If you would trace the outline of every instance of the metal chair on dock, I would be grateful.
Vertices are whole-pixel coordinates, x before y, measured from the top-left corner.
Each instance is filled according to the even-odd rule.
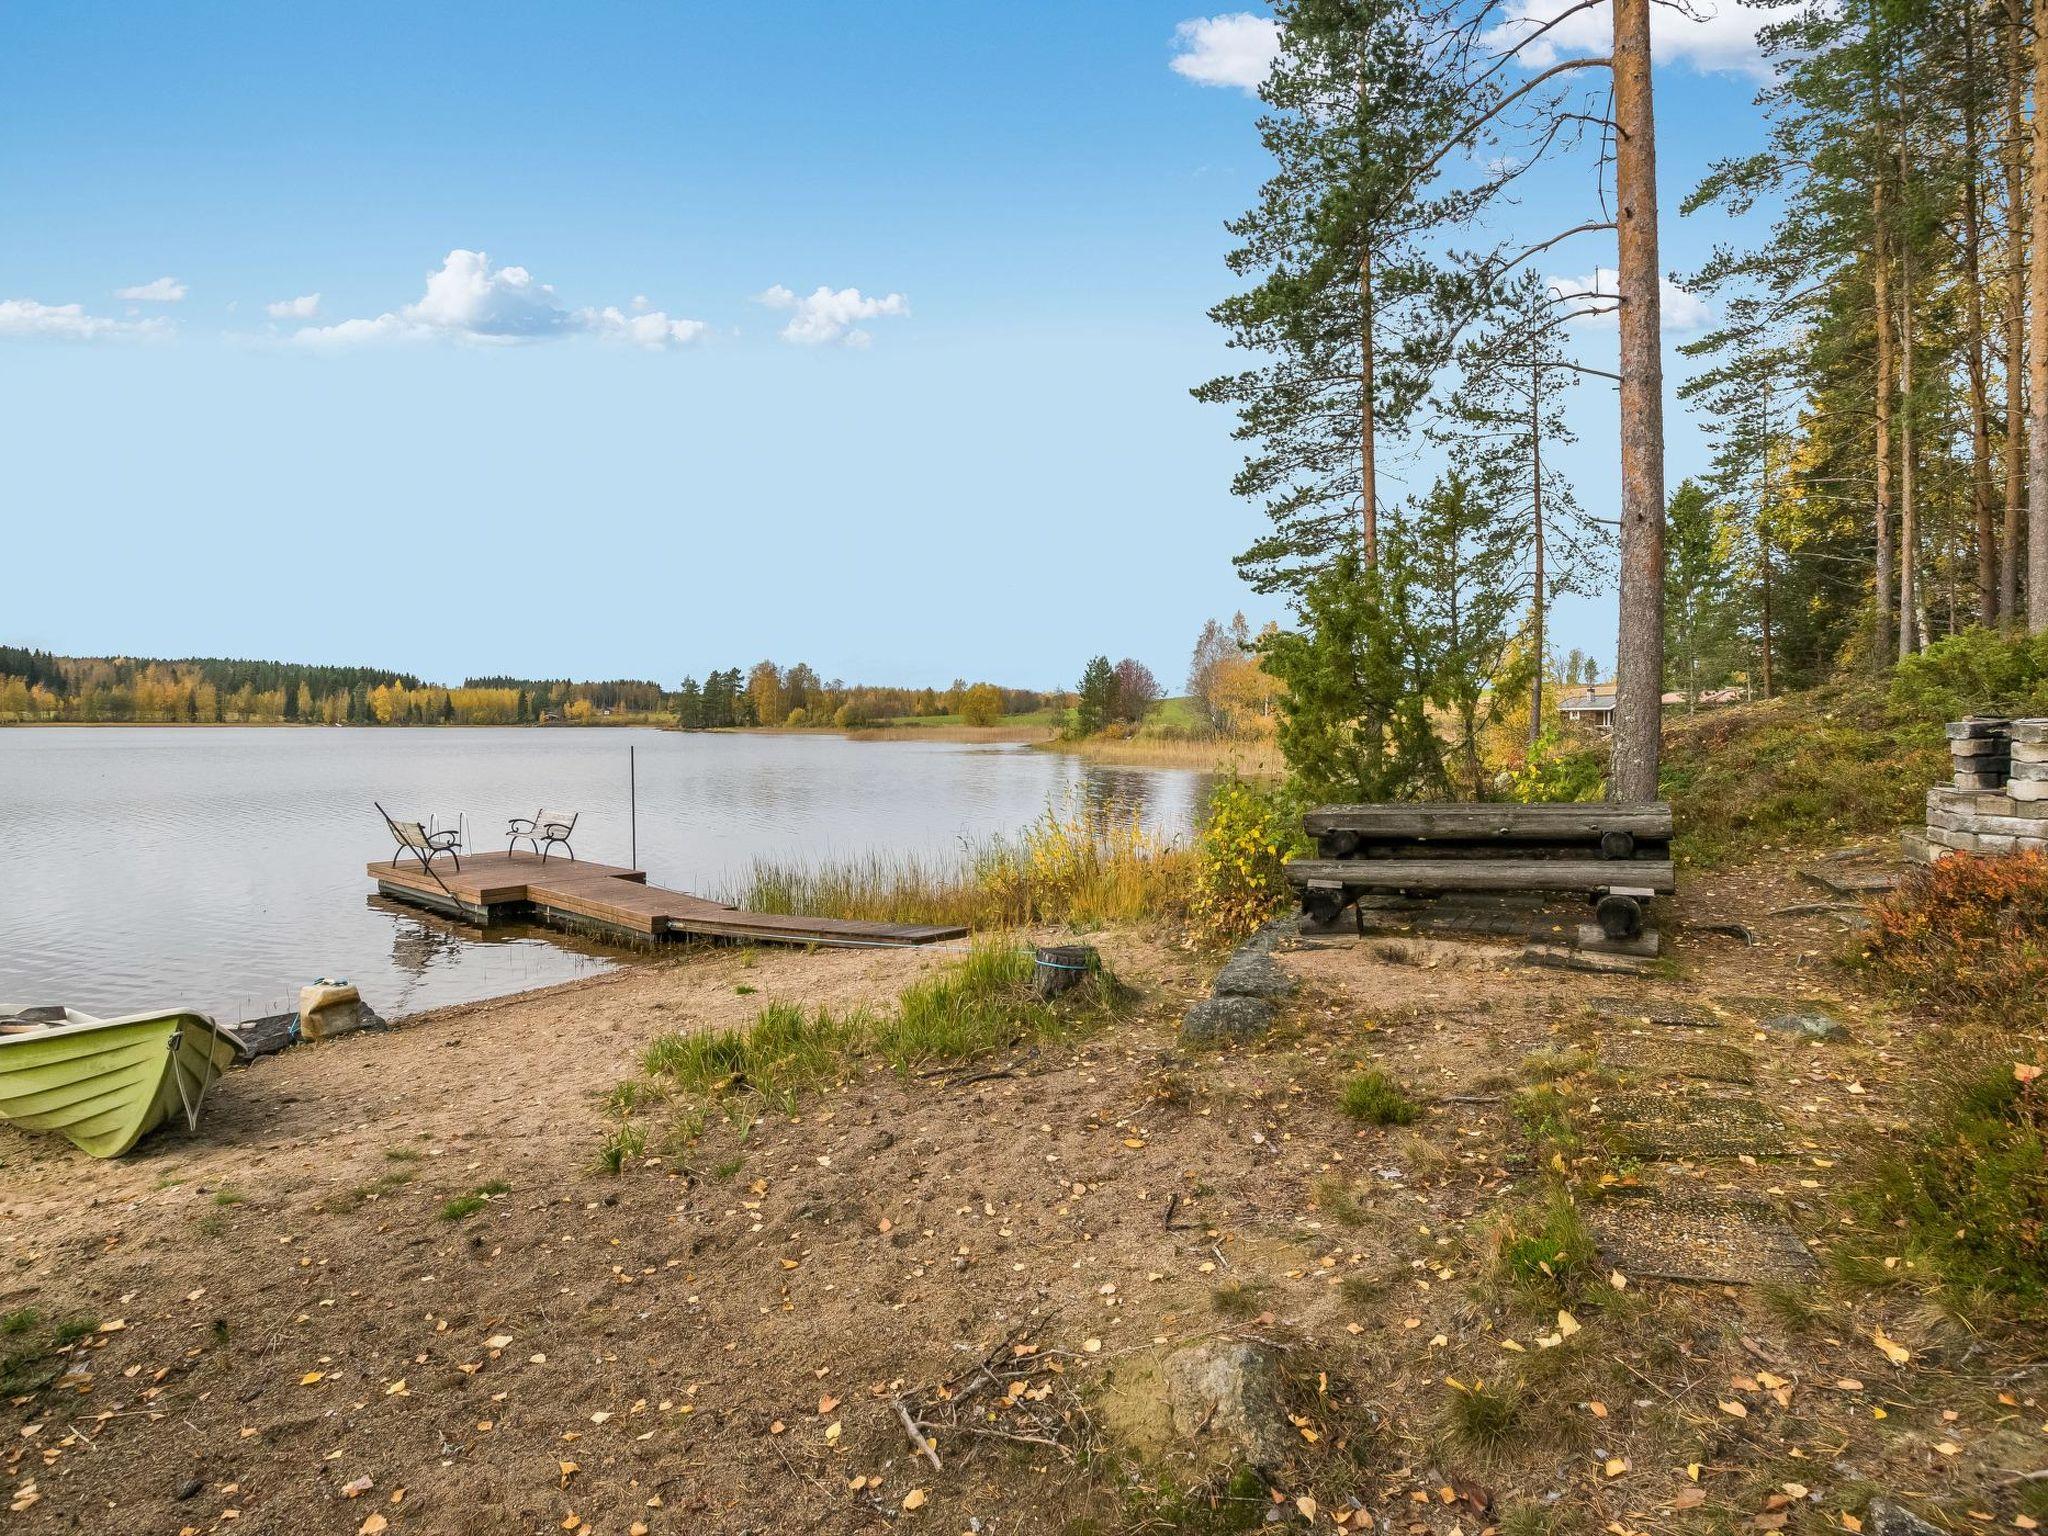
[[[581,812],[563,815],[540,809],[534,816],[513,818],[509,824],[508,852],[515,851],[518,841],[528,841],[544,863],[553,846],[562,846],[573,861],[575,856],[569,840]]]
[[[450,857],[456,870],[460,871],[459,851],[461,843],[459,830],[428,831],[419,821],[397,821],[379,805],[375,805],[396,840],[397,845],[392,862],[395,867],[407,852],[419,859],[423,867],[431,871],[431,860],[444,853]]]

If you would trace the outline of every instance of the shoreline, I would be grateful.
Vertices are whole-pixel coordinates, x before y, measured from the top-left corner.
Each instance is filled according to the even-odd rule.
[[[1276,745],[1267,739],[1064,738],[1051,726],[958,726],[792,727],[774,726],[685,728],[653,720],[608,720],[579,724],[526,722],[375,725],[356,722],[263,721],[37,721],[0,721],[0,730],[282,730],[286,729],[368,731],[603,730],[639,729],[693,736],[828,738],[867,743],[928,742],[961,745],[1014,745],[1112,766],[1217,773],[1235,772],[1249,778],[1274,778],[1285,772]]]

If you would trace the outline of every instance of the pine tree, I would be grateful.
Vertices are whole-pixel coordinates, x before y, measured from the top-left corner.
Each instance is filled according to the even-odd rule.
[[[1726,532],[1708,488],[1689,478],[1673,494],[1666,514],[1669,535],[1665,601],[1667,688],[1685,693],[1688,711],[1695,709],[1702,690],[1720,685],[1728,675],[1734,637],[1730,590],[1732,578]]]
[[[1471,284],[1433,239],[1483,202],[1484,188],[1448,188],[1442,179],[1444,151],[1474,97],[1456,58],[1462,35],[1438,29],[1416,0],[1287,0],[1279,6],[1282,49],[1260,94],[1269,108],[1258,131],[1276,166],[1255,207],[1228,226],[1241,243],[1228,257],[1232,272],[1257,281],[1210,311],[1234,346],[1259,356],[1256,366],[1200,385],[1196,398],[1236,408],[1235,438],[1253,445],[1232,490],[1263,505],[1273,530],[1237,559],[1240,570],[1261,592],[1295,587],[1342,549],[1357,549],[1366,568],[1376,559],[1380,502],[1376,468],[1385,442],[1402,440],[1449,347]]]
[[[1345,550],[1308,582],[1296,603],[1302,628],[1268,635],[1260,644],[1265,669],[1286,686],[1279,702],[1278,742],[1293,777],[1308,797],[1336,801],[1376,801],[1441,795],[1446,783],[1441,746],[1429,715],[1430,679],[1419,665],[1411,626],[1410,550],[1399,529],[1389,529],[1377,564],[1368,570],[1358,554]]]

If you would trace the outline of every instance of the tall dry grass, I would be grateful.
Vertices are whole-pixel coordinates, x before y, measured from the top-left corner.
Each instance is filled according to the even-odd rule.
[[[1051,810],[1014,838],[993,838],[957,858],[873,852],[817,864],[795,865],[759,860],[723,898],[749,910],[892,922],[958,924],[979,930],[1059,923],[1085,928],[1183,913],[1189,891],[1190,853],[1176,843],[1144,828],[1134,817]]]
[[[1092,737],[1048,743],[1045,749],[1069,753],[1089,761],[1123,765],[1189,769],[1219,773],[1234,772],[1243,778],[1277,779],[1285,776],[1286,766],[1275,740],[1268,738],[1197,737],[1189,738],[1139,736],[1124,738]]]
[[[1056,728],[1046,725],[1002,725],[982,727],[959,725],[885,725],[848,727],[842,733],[850,739],[862,741],[922,741],[1000,744],[1014,743],[1037,744],[1051,741],[1057,734]]]

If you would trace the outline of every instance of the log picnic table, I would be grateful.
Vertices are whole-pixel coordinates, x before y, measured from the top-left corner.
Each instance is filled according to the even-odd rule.
[[[1602,935],[1616,942],[1634,938],[1642,929],[1644,902],[1676,890],[1669,849],[1673,820],[1668,802],[1621,805],[1564,803],[1524,804],[1486,803],[1325,805],[1305,813],[1303,827],[1317,843],[1317,857],[1287,860],[1286,875],[1310,920],[1327,926],[1366,892],[1432,897],[1451,892],[1582,894],[1593,903]]]

